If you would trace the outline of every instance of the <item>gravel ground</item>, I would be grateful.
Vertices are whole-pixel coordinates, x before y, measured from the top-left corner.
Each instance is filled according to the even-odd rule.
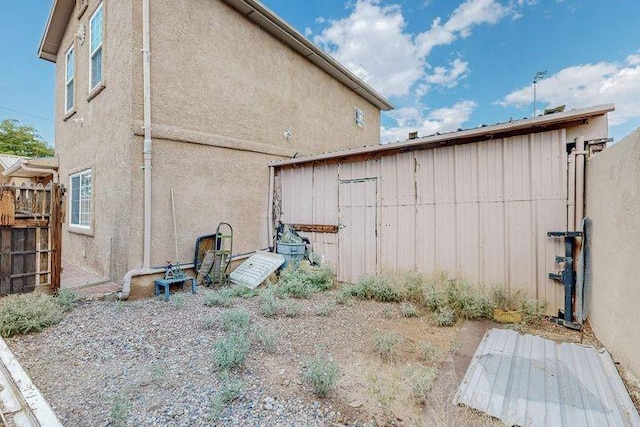
[[[175,296],[169,303],[156,299],[132,302],[99,302],[83,303],[69,314],[63,322],[41,333],[7,339],[9,346],[46,397],[65,426],[206,426],[210,425],[249,426],[329,426],[338,416],[331,406],[319,401],[310,402],[294,397],[280,400],[262,380],[255,363],[250,363],[236,374],[245,382],[244,394],[230,405],[216,406],[214,397],[220,389],[221,381],[212,360],[212,347],[215,340],[225,334],[218,325],[221,309],[205,307],[202,293],[198,295],[184,295],[183,304],[176,304]]]
[[[319,294],[310,300],[302,300],[302,312],[296,317],[265,318],[259,315],[260,298],[236,299],[233,305],[250,311],[251,326],[263,328],[278,336],[279,348],[276,354],[269,353],[254,339],[245,367],[231,373],[245,384],[242,396],[229,403],[220,404],[216,400],[224,381],[213,362],[213,343],[226,334],[221,325],[221,314],[225,309],[203,305],[207,290],[201,289],[197,296],[186,293],[172,296],[170,302],[154,299],[129,302],[82,302],[60,323],[40,333],[6,339],[8,344],[65,426],[279,426],[386,425],[390,422],[380,414],[380,403],[360,394],[368,387],[365,379],[347,371],[368,369],[372,334],[384,324],[395,325],[397,320],[404,321],[417,335],[426,333],[420,328],[431,327],[424,319],[391,319],[389,305],[357,300],[349,306],[338,305],[330,316],[315,315],[318,306],[334,299],[330,293]],[[327,349],[335,356],[340,368],[339,385],[324,399],[316,398],[302,378],[304,359],[319,348]],[[451,328],[440,328],[450,341],[456,334]],[[394,424],[402,424],[400,416],[391,415]],[[348,362],[355,354],[357,362]],[[400,407],[395,414],[406,412]]]

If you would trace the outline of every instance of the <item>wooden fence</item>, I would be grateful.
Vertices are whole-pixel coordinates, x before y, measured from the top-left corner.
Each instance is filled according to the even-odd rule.
[[[63,188],[58,184],[50,183],[45,186],[28,184],[17,185],[5,184],[0,185],[0,296],[37,291],[52,292],[60,288],[61,258],[61,228],[63,217]]]

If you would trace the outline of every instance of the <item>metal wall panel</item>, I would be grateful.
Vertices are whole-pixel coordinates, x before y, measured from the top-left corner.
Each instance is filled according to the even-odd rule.
[[[280,171],[280,178],[282,194],[281,199],[282,216],[281,221],[287,223],[299,223],[308,224],[312,222],[313,214],[312,192],[313,184],[313,167],[302,167],[300,168],[290,168]]]
[[[320,252],[337,264],[340,280],[353,281],[363,274],[385,270],[397,271],[416,269],[427,274],[446,272],[481,287],[506,286],[513,291],[520,290],[528,297],[547,302],[547,314],[555,313],[563,304],[563,288],[547,278],[547,274],[557,269],[554,256],[563,252],[561,241],[546,238],[547,231],[566,229],[567,166],[566,131],[560,130],[454,146],[420,150],[369,159],[332,164],[316,163],[278,170],[283,189],[283,218],[291,222],[335,223],[348,226],[350,230],[340,229],[338,239],[314,237]]]
[[[339,214],[340,228],[338,234],[338,268],[337,275],[339,281],[355,282],[363,275],[376,275],[378,266],[377,233],[378,220],[377,215],[378,204],[376,179],[354,181],[339,181]]]
[[[313,188],[310,192],[313,200],[312,224],[338,225],[338,189],[337,185],[338,175],[338,164],[320,164],[313,166]],[[307,193],[310,190],[306,189]]]

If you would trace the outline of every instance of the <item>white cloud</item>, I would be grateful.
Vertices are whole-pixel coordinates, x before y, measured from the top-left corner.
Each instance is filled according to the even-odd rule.
[[[628,55],[626,60],[621,63],[603,62],[574,66],[563,69],[538,83],[537,88],[537,98],[540,103],[554,106],[566,104],[568,109],[575,108],[581,108],[606,103],[616,103],[616,111],[609,116],[611,125],[621,124],[631,118],[640,118],[640,55]],[[511,92],[497,103],[503,106],[525,107],[532,104],[533,96],[532,86],[530,85]]]
[[[380,0],[357,0],[349,16],[342,19],[325,21],[327,27],[314,37],[314,41],[344,64],[348,68],[385,96],[403,96],[411,94],[413,90],[418,90],[418,96],[424,95],[432,84],[454,87],[456,82],[466,76],[468,64],[459,59],[454,60],[449,66],[437,66],[432,74],[428,74],[429,66],[426,58],[435,46],[452,44],[457,39],[468,37],[475,26],[483,24],[495,24],[507,15],[516,13],[517,6],[513,3],[503,4],[495,0],[467,0],[454,10],[446,21],[439,17],[433,20],[431,28],[414,36],[406,31],[406,26],[400,5],[382,5]]]
[[[442,19],[439,17],[434,20],[432,24],[431,29],[416,36],[416,44],[421,55],[428,55],[435,46],[442,45],[447,45],[459,38],[465,38],[470,35],[473,27],[482,24],[495,24],[500,21],[503,17],[509,13],[511,8],[500,3],[494,0],[467,0],[456,9],[445,23],[441,24]]]
[[[455,87],[460,80],[466,77],[468,63],[456,58],[451,64],[450,70],[445,67],[435,67],[433,73],[425,77],[425,81],[429,83],[442,85],[450,88]]]
[[[397,121],[397,126],[393,127],[382,127],[381,132],[381,143],[407,140],[409,132],[417,131],[419,136],[426,136],[438,133],[443,133],[455,131],[468,121],[471,115],[478,105],[474,101],[465,100],[457,103],[450,107],[432,110],[428,110],[411,107],[407,107],[394,110],[387,114]]]

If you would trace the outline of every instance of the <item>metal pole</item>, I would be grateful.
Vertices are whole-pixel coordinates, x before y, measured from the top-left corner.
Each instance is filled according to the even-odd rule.
[[[540,71],[536,72],[536,73],[533,80],[534,98],[534,104],[533,117],[535,118],[537,115],[536,90],[537,86],[537,82],[543,79],[547,73],[546,69],[545,71]]]
[[[535,119],[537,111],[536,104],[536,90],[537,82],[534,78],[533,85],[534,96],[534,100],[533,105],[534,103],[533,116]]]
[[[175,259],[173,264],[175,265],[179,265],[179,261],[178,240],[177,229],[175,209],[174,195],[174,191],[172,187],[170,190],[171,200],[172,211],[173,223],[174,234],[175,248]]]

